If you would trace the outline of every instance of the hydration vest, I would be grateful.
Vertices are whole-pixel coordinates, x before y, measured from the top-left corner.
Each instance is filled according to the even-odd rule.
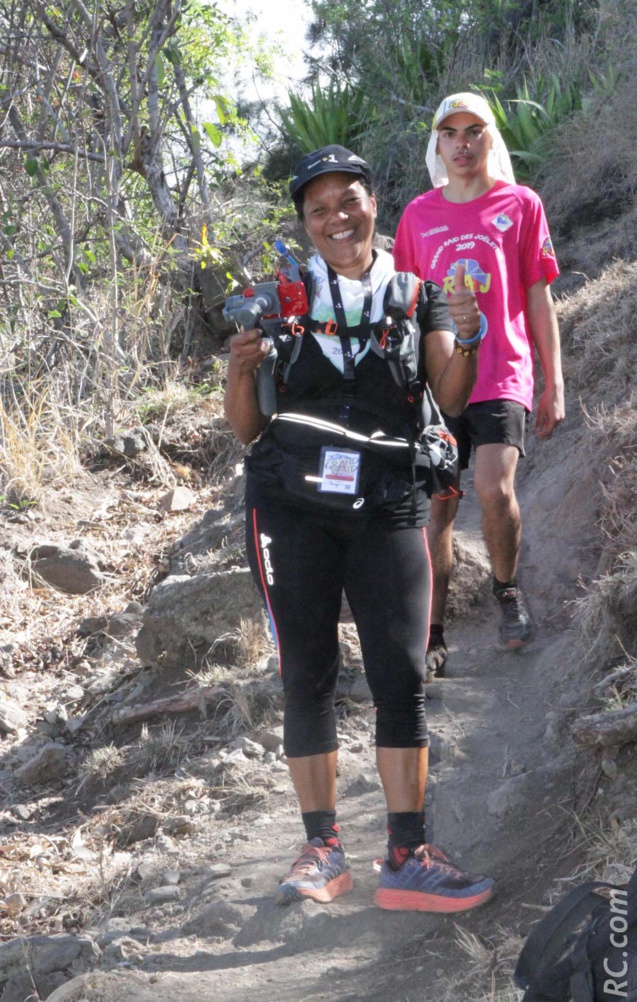
[[[420,333],[414,320],[422,283],[412,273],[400,272],[391,277],[384,295],[382,320],[369,325],[365,331],[369,339],[371,351],[386,361],[394,381],[404,392],[413,414],[413,431],[407,444],[412,468],[427,467],[431,474],[433,491],[448,489],[456,482],[458,470],[458,454],[456,441],[446,427],[426,381],[420,379],[419,351]],[[260,407],[265,416],[275,415],[275,419],[315,425],[311,418],[291,412],[277,413],[277,394],[287,383],[292,369],[299,356],[306,333],[321,333],[338,337],[341,329],[335,321],[319,322],[306,315],[282,323],[279,330],[272,334],[273,350],[258,371],[258,393]],[[360,446],[376,449],[389,444],[372,435],[364,443],[361,436],[336,425],[324,423],[325,430],[341,434],[345,440],[352,439]],[[353,394],[354,364],[352,359],[351,372],[344,371],[343,400],[347,402],[349,393]],[[311,273],[304,275],[308,301],[312,303],[313,279]],[[346,337],[358,336],[359,327],[346,329]]]

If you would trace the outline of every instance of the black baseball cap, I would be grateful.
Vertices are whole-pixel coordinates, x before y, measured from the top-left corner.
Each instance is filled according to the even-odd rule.
[[[372,181],[372,172],[368,163],[356,154],[342,146],[334,144],[323,147],[305,155],[298,164],[290,183],[290,192],[295,202],[299,200],[301,189],[310,181],[319,176],[327,173],[340,172],[351,173],[361,178],[370,185]]]

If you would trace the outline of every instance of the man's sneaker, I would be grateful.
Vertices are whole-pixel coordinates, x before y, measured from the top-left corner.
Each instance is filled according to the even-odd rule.
[[[452,864],[440,850],[432,845],[424,845],[416,849],[399,869],[393,870],[386,861],[382,863],[378,888],[373,902],[382,909],[447,913],[464,911],[477,907],[491,898],[495,892],[495,883],[492,878],[468,874]]]
[[[525,645],[531,637],[531,621],[519,588],[511,587],[503,590],[496,595],[499,603],[502,617],[499,632],[500,638],[505,647],[511,650],[519,648]]]
[[[293,863],[287,875],[281,879],[275,899],[277,904],[284,905],[307,898],[325,903],[353,890],[353,882],[341,845],[326,846],[321,838],[314,838],[302,846],[300,855]]]
[[[448,654],[448,650],[444,639],[434,636],[429,641],[426,654],[426,682],[432,681],[436,678],[441,678],[445,676],[445,667]]]

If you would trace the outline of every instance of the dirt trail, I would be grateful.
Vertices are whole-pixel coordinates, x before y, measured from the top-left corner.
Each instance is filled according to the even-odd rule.
[[[384,913],[371,904],[377,878],[371,862],[384,850],[384,804],[374,771],[370,706],[342,724],[349,737],[341,756],[339,818],[355,881],[354,893],[326,907],[308,901],[283,910],[272,905],[271,893],[300,841],[300,823],[287,776],[282,773],[280,795],[266,817],[231,825],[239,833],[226,857],[232,872],[213,884],[205,878],[205,861],[198,883],[185,887],[199,939],[185,941],[181,932],[167,930],[135,969],[84,975],[54,992],[48,1002],[167,1002],[177,997],[184,1002],[266,1002],[316,1000],[419,1002],[425,997],[445,998],[468,960],[456,941],[459,930],[497,941],[503,928],[526,932],[553,877],[572,866],[569,818],[587,792],[560,721],[572,698],[572,635],[568,629],[549,629],[555,594],[546,588],[535,595],[536,634],[533,643],[520,653],[502,652],[497,645],[497,611],[489,599],[469,617],[453,622],[448,631],[451,653],[447,680],[431,684],[428,708],[432,738],[432,765],[428,799],[429,837],[467,869],[494,875],[499,883],[499,896],[485,908],[453,918],[414,914]],[[531,587],[565,559],[554,547],[552,563],[546,560],[544,535],[546,524],[536,506],[543,470],[550,460],[568,475],[568,437],[579,433],[575,424],[555,446],[531,446],[529,459],[520,476],[520,494],[525,515],[524,573]],[[468,538],[479,539],[479,514],[470,491],[458,523]],[[203,900],[217,902],[213,917],[201,913]],[[355,737],[363,748],[349,751]],[[564,579],[556,590],[569,593]]]
[[[540,750],[549,704],[538,695],[564,646],[563,638],[541,637],[521,656],[494,650],[492,621],[484,626],[476,622],[461,636],[472,645],[453,654],[449,679],[435,688],[445,693],[429,702],[433,749],[428,811],[434,839],[467,868],[496,875],[500,895],[486,908],[455,917],[385,913],[371,905],[377,879],[371,860],[383,854],[383,798],[378,790],[341,797],[339,815],[355,882],[355,892],[328,907],[308,902],[283,910],[274,906],[269,897],[299,841],[299,822],[293,802],[270,816],[268,828],[253,831],[251,843],[240,842],[231,857],[232,875],[221,882],[216,892],[225,900],[257,907],[240,932],[220,953],[202,934],[195,952],[184,957],[181,944],[166,942],[140,966],[143,973],[93,974],[79,980],[72,994],[56,994],[51,1000],[110,1002],[124,998],[138,1002],[168,1002],[176,996],[183,1002],[245,1002],[328,1000],[384,1002],[416,1002],[435,990],[443,998],[465,958],[454,941],[459,928],[488,938],[497,935],[497,927],[527,927],[535,912],[522,910],[522,904],[537,905],[554,872],[555,846],[565,855],[569,849],[558,837],[568,811],[575,807],[570,763],[547,767]],[[373,773],[373,751],[366,752],[365,773]],[[341,773],[340,785],[347,787],[348,762]],[[241,881],[251,882],[247,893]]]

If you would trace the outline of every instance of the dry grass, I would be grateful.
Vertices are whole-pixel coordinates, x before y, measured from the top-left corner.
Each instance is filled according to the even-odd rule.
[[[566,355],[565,371],[569,389],[580,394],[587,409],[592,410],[596,403],[609,409],[615,406],[624,406],[631,398],[637,361],[637,342],[634,335],[634,318],[637,311],[637,263],[618,260],[609,265],[598,279],[589,282],[574,296],[558,305],[558,312],[561,336]]]
[[[73,408],[69,400],[59,396],[60,387],[43,381],[27,382],[14,381],[0,393],[0,486],[7,502],[18,508],[41,498],[45,484],[61,484],[81,474],[80,450],[84,427],[90,420],[88,416]]]
[[[184,733],[184,728],[177,729],[176,721],[172,720],[152,729],[145,724],[142,728],[138,745],[132,755],[130,764],[136,776],[141,777],[153,772],[161,773],[176,768],[188,751],[188,740]]]
[[[637,819],[633,818],[615,826],[607,827],[598,822],[594,814],[585,822],[580,820],[579,824],[586,848],[584,861],[571,878],[573,884],[591,880],[600,880],[621,885],[626,883],[634,871],[637,858]]]
[[[576,603],[574,618],[583,665],[604,670],[614,659],[636,655],[637,632],[630,596],[637,583],[637,396],[634,386],[634,374],[637,369],[637,343],[634,332],[634,317],[637,311],[637,263],[616,261],[607,267],[599,279],[590,282],[574,296],[559,305],[560,327],[565,348],[565,370],[569,388],[579,394],[587,425],[587,438],[583,446],[583,457],[594,466],[601,482],[603,502],[598,514],[605,572]]]
[[[584,112],[566,121],[555,137],[550,159],[546,162],[541,183],[541,189],[553,227],[562,231],[589,226],[619,215],[629,207],[637,191],[637,165],[635,161],[633,138],[637,129],[637,109],[633,100],[634,82],[634,65],[628,71],[624,80],[620,80],[610,98],[604,95],[594,96]],[[623,52],[631,51],[622,45]],[[631,59],[634,64],[634,48]]]
[[[254,685],[241,685],[228,676],[211,718],[214,734],[228,741],[242,734],[251,733],[261,727],[271,723],[277,718],[280,712],[280,698],[258,683]]]
[[[591,444],[596,454],[602,453],[610,456],[603,472],[602,489],[604,503],[600,515],[600,525],[605,538],[605,549],[615,557],[637,550],[637,460],[637,391],[633,390],[625,401],[610,409],[603,405],[586,414],[591,434]]]
[[[498,928],[496,936],[491,939],[469,932],[456,924],[455,943],[458,954],[457,969],[463,973],[447,981],[439,996],[441,1002],[456,1002],[461,999],[465,1002],[519,1002],[523,994],[513,986],[512,979],[513,970],[523,942],[519,937],[512,935],[502,928]]]
[[[92,750],[81,765],[79,772],[81,780],[76,793],[87,783],[92,785],[97,784],[106,785],[110,782],[123,766],[125,757],[123,750],[110,744]]]
[[[227,671],[222,665],[254,672],[262,661],[274,651],[271,637],[262,620],[241,619],[238,629],[221,635],[217,638],[207,653],[202,670],[196,676],[200,682],[205,677],[208,685],[223,679]]]
[[[626,609],[625,595],[631,596],[637,587],[637,550],[626,555],[616,566],[614,573],[604,575],[589,590],[587,595],[577,601],[575,607],[574,621],[578,631],[578,643],[583,666],[604,668],[617,657],[628,658],[635,653],[636,629],[634,610]]]

